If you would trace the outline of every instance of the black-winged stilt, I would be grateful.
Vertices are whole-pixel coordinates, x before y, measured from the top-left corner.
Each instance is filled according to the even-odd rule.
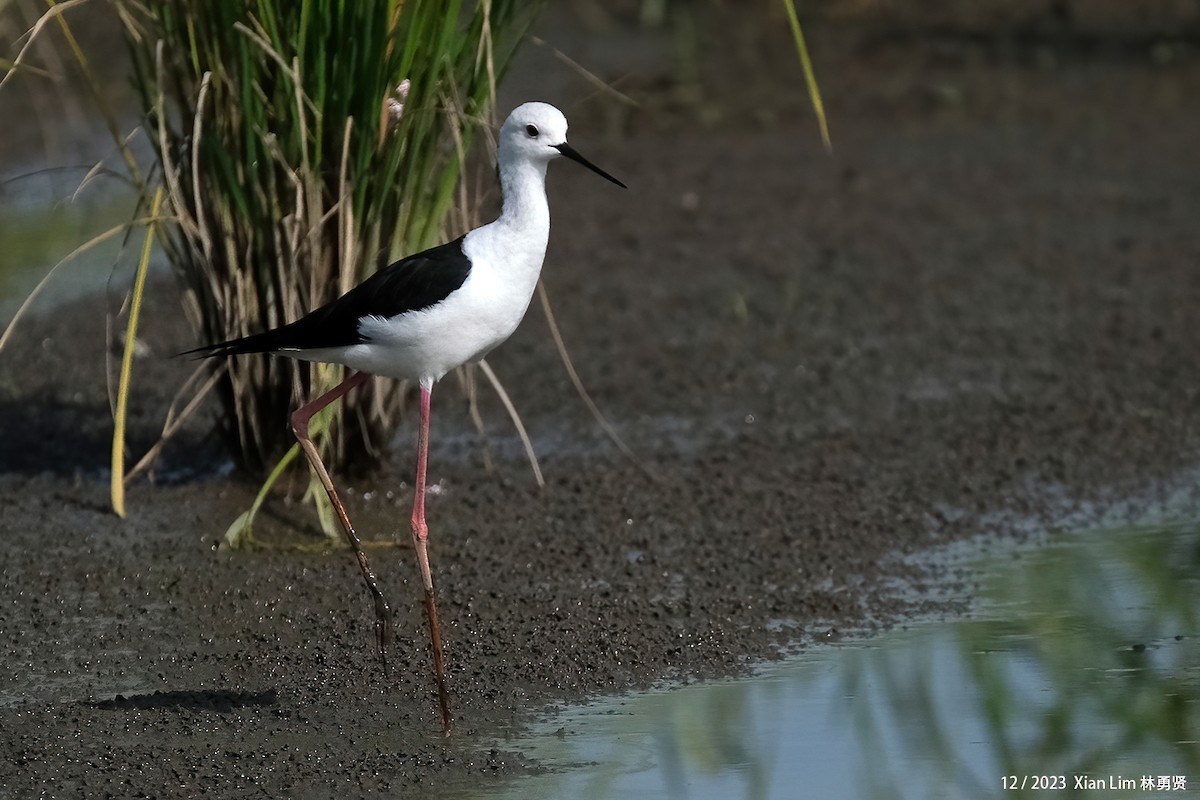
[[[307,432],[312,416],[373,376],[417,381],[422,392],[415,491],[411,530],[422,579],[444,732],[450,731],[451,719],[434,591],[427,550],[428,530],[424,512],[431,392],[435,383],[456,367],[479,360],[510,336],[524,317],[541,271],[550,228],[545,179],[548,163],[562,154],[625,189],[625,185],[584,158],[566,143],[567,121],[558,108],[533,101],[515,109],[501,127],[498,142],[499,175],[504,203],[499,218],[453,241],[403,259],[380,270],[340,298],[287,325],[251,336],[199,348],[189,352],[204,357],[273,352],[304,360],[341,364],[353,370],[337,387],[296,410],[290,418],[293,431],[329,496],[375,603],[377,642],[387,675],[386,649],[393,639],[391,611],[327,471]]]

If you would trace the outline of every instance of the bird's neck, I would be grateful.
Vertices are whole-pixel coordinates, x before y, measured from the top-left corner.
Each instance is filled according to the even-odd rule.
[[[549,225],[549,211],[545,188],[547,162],[531,162],[524,159],[502,165],[500,178],[503,200],[502,211],[496,223],[536,236],[548,237]]]
[[[496,220],[468,234],[464,246],[473,263],[472,270],[480,273],[480,278],[486,280],[486,276],[498,278],[505,291],[513,295],[513,307],[520,306],[522,314],[538,281],[548,242],[550,221],[545,188],[546,163],[531,163],[522,160],[509,164],[503,157],[500,178],[503,195],[502,212]]]

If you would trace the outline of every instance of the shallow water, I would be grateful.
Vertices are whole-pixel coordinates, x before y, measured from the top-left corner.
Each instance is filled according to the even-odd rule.
[[[135,216],[133,193],[109,183],[77,191],[84,171],[36,173],[22,179],[9,179],[7,193],[0,184],[0,307],[0,324],[6,324],[33,290],[60,261],[66,260],[41,290],[32,308],[43,312],[70,300],[115,287],[116,306],[128,285],[145,230],[138,227],[130,237],[124,230],[95,241],[116,227],[128,224]]]
[[[1200,607],[1200,524],[1189,523],[1091,532],[1060,539],[1048,547],[977,557],[971,571],[981,583],[977,606],[966,619],[923,623],[863,642],[823,645],[764,668],[749,679],[696,684],[569,707],[541,722],[529,736],[502,742],[551,769],[477,798],[742,798],[1133,797],[1194,795],[1200,788],[1200,663],[1197,641]]]

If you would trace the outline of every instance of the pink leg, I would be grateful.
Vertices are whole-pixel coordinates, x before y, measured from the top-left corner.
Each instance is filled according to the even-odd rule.
[[[414,506],[412,518],[412,534],[423,584],[425,608],[431,635],[434,666],[438,687],[438,694],[443,726],[443,733],[448,736],[452,726],[439,626],[431,572],[427,550],[428,530],[424,513],[432,382],[421,380],[421,415],[418,439],[418,457]]]
[[[356,556],[361,572],[374,601],[376,617],[376,636],[386,680],[388,674],[386,650],[393,640],[392,612],[378,585],[377,579],[362,548],[361,541],[356,534],[328,473],[308,433],[310,420],[318,412],[370,378],[369,374],[358,372],[351,375],[336,387],[320,397],[296,410],[291,416],[292,429],[313,468],[324,486],[345,533],[347,539]]]

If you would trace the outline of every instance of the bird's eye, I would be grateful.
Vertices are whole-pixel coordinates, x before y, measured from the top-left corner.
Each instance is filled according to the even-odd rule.
[[[528,124],[525,129],[528,135],[532,138],[536,138],[539,134],[538,128],[534,125]]]

